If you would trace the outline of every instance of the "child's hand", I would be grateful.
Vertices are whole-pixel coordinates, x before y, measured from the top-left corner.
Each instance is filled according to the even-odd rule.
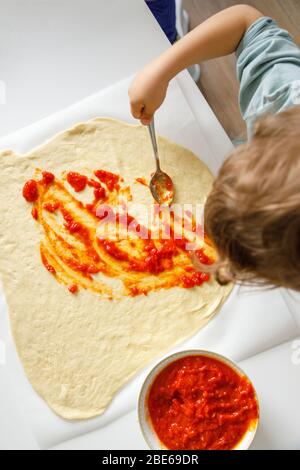
[[[207,20],[174,44],[141,70],[130,85],[129,94],[132,115],[146,125],[150,123],[154,113],[164,101],[169,81],[181,71],[194,64],[210,59],[233,53],[236,49],[246,31],[254,21],[263,16],[259,11],[248,5],[236,5],[218,13]]]
[[[145,125],[149,124],[155,112],[161,105],[165,98],[169,81],[163,77],[158,67],[156,67],[152,62],[143,68],[136,76],[132,82],[129,89],[129,94],[131,110],[133,117],[140,119],[141,123]]]

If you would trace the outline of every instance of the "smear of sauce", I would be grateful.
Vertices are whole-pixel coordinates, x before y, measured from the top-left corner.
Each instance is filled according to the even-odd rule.
[[[136,178],[136,182],[140,183],[140,184],[145,186],[148,187],[149,187],[149,185],[146,181],[145,178]]]
[[[174,287],[191,288],[202,285],[210,279],[208,274],[196,271],[193,266],[190,252],[187,248],[188,237],[184,231],[181,239],[177,238],[178,223],[183,231],[186,219],[179,220],[174,214],[165,221],[158,205],[156,211],[162,220],[162,224],[158,236],[154,236],[149,226],[143,225],[130,212],[129,203],[132,199],[130,188],[119,175],[98,168],[89,176],[70,171],[58,177],[49,172],[37,170],[34,178],[26,182],[23,188],[23,197],[32,205],[31,214],[43,230],[43,238],[40,244],[41,260],[48,272],[60,283],[65,285],[71,294],[76,294],[82,289],[87,289],[108,299],[120,298],[124,296],[146,295],[152,291]],[[204,241],[196,253],[203,264],[212,264],[215,259],[215,253],[209,240],[204,236]],[[90,201],[83,202],[79,195],[89,191]],[[135,181],[145,184],[144,178],[139,178]],[[197,231],[194,223],[191,231]],[[170,235],[166,239],[166,231]]]

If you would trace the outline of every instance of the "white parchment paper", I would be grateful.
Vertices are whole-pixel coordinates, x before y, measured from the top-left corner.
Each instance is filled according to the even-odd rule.
[[[200,347],[217,351],[238,361],[247,358],[295,336],[299,331],[279,291],[270,293],[252,292],[235,290],[220,312],[209,324],[195,336],[174,350]],[[49,448],[59,443],[106,425],[135,407],[140,386],[151,365],[128,384],[118,393],[105,413],[101,417],[79,422],[69,422],[57,416],[35,392],[27,380],[17,355],[11,335],[4,295],[0,289],[0,338],[5,346],[6,361],[9,372],[12,400],[17,400],[22,406],[33,433],[41,448]],[[0,140],[0,150],[11,148],[20,153],[26,153],[50,138],[56,133],[83,121],[99,116],[115,118],[134,123],[130,114],[127,91],[131,79],[128,78],[60,112]],[[231,147],[229,141],[223,132],[214,137],[223,141],[222,151],[215,154],[205,131],[205,123],[198,123],[177,81],[173,80],[170,85],[167,98],[163,107],[156,113],[156,125],[158,133],[189,148],[205,162],[215,174]]]

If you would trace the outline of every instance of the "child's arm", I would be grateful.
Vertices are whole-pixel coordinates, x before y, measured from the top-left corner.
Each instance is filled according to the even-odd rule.
[[[157,58],[148,64],[140,71],[131,84],[129,91],[131,110],[134,117],[140,119],[143,124],[149,124],[154,113],[162,103],[165,97],[169,81],[178,73],[184,69],[196,63],[233,53],[236,49],[247,29],[259,18],[263,16],[259,11],[252,7],[245,5],[238,5],[222,11],[207,20],[184,37]]]

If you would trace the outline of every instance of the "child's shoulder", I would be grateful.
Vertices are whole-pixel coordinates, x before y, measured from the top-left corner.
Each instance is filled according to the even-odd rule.
[[[248,28],[237,50],[237,73],[240,84],[240,106],[242,114],[250,130],[257,117],[268,112],[276,113],[300,103],[300,50],[286,30],[279,27],[274,19],[267,17],[261,17]]]

